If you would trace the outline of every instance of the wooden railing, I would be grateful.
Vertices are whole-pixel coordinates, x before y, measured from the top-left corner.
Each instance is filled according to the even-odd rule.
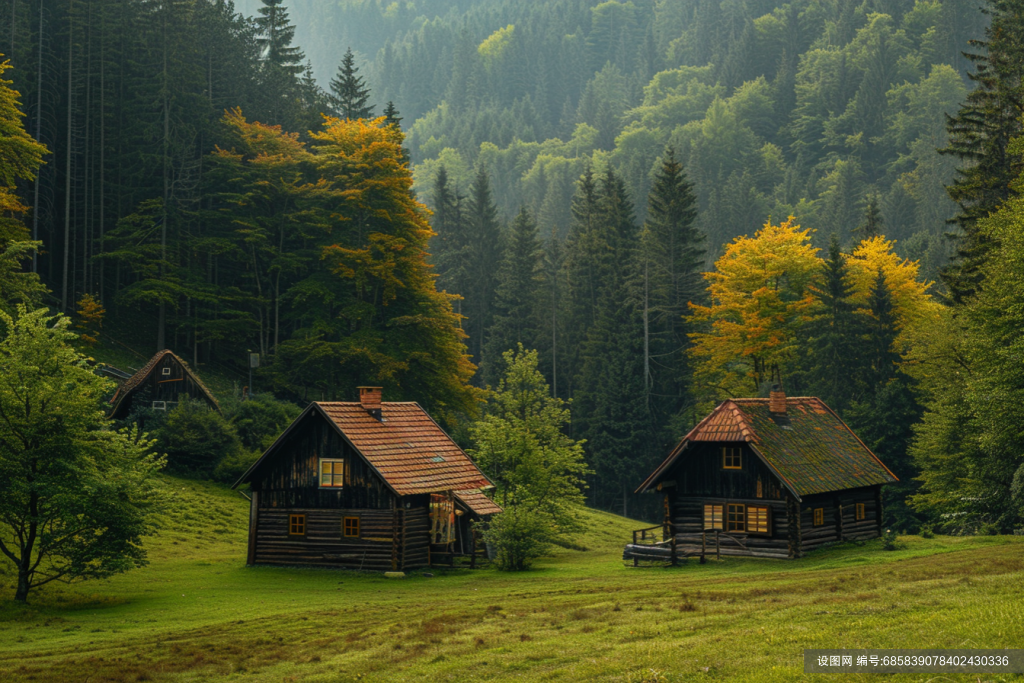
[[[678,548],[679,542],[700,541],[700,562],[705,564],[709,546],[713,547],[716,559],[720,559],[723,541],[734,544],[745,551],[750,551],[745,543],[735,536],[720,529],[708,529],[696,534],[675,533],[676,526],[670,523],[658,525],[632,531],[633,541],[632,546],[649,546],[652,550],[651,555],[664,557],[674,566],[678,564],[679,557],[699,554],[693,551],[680,553]],[[633,552],[633,566],[638,566],[640,557]],[[655,540],[658,536],[657,530],[660,530],[661,540]],[[664,550],[655,551],[656,548]]]

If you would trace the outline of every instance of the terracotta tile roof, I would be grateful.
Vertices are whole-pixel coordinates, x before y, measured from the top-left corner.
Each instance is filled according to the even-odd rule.
[[[372,416],[357,402],[317,402],[318,406],[395,491],[398,495],[489,488],[493,485],[465,453],[418,404],[410,402],[385,402],[381,403],[383,420],[379,421]]]
[[[489,498],[480,489],[469,489],[469,490],[454,491],[454,496],[477,515],[488,515],[502,512],[502,508]]]
[[[687,443],[705,441],[746,441],[779,476],[783,483],[799,496],[895,482],[896,478],[837,415],[817,397],[786,397],[786,416],[773,415],[769,410],[769,399],[734,399],[723,402],[685,437],[661,466],[645,481],[640,490],[649,489],[681,454]]]
[[[114,406],[113,413],[117,413],[117,407],[122,400],[136,389],[150,374],[165,356],[170,355],[178,362],[195,383],[205,394],[211,403],[220,411],[219,405],[212,393],[202,382],[196,373],[192,371],[188,364],[170,350],[165,349],[156,353],[145,365],[122,384],[111,399],[110,404]]]

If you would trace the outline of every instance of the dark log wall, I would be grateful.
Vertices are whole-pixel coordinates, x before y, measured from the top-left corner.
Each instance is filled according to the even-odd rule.
[[[395,497],[383,481],[318,412],[312,410],[295,427],[285,442],[278,445],[276,453],[252,477],[252,490],[260,492],[259,503],[261,508],[380,509],[393,509]],[[319,484],[319,458],[346,459],[345,484],[341,489],[320,489]]]
[[[865,540],[879,536],[880,511],[877,493],[881,487],[874,486],[840,491],[832,493],[805,496],[800,505],[800,554],[810,552],[827,544],[848,540]],[[814,526],[814,511],[817,507],[823,510],[823,525]],[[859,521],[855,519],[857,502],[865,505],[865,519]]]
[[[182,365],[173,357],[168,355],[161,360],[142,383],[126,398],[117,414],[122,415],[129,413],[135,400],[145,401],[146,405],[142,407],[151,407],[153,401],[163,401],[169,404],[165,409],[172,410],[185,394],[191,398],[203,401],[212,408],[214,407],[204,392],[186,372]],[[164,369],[168,369],[170,374],[164,375]]]
[[[675,495],[684,497],[707,496],[734,499],[754,499],[756,495],[756,481],[761,477],[764,499],[784,500],[785,492],[778,480],[756,454],[742,443],[698,443],[690,445],[681,455],[670,471],[662,479],[675,482]],[[742,447],[742,469],[734,470],[723,468],[721,446]]]
[[[700,540],[694,540],[704,529],[704,504],[726,505],[728,503],[741,503],[745,505],[768,506],[771,511],[770,528],[772,536],[753,535],[742,532],[724,532],[738,539],[752,552],[781,558],[790,556],[789,525],[786,501],[772,501],[752,498],[677,497],[672,506],[672,520],[678,542],[690,545],[699,544]],[[739,549],[738,545],[724,542],[722,549]],[[711,543],[713,533],[707,537]]]
[[[253,559],[256,564],[316,566],[383,571],[408,569],[428,565],[428,520],[426,508],[385,510],[296,508],[288,509],[263,509],[258,510]],[[343,520],[347,515],[360,518],[360,538],[343,537]],[[292,514],[305,514],[306,534],[289,535],[289,519]]]

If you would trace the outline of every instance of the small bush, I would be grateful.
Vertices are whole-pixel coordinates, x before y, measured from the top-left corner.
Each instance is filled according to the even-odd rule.
[[[225,456],[213,471],[212,478],[216,481],[227,484],[234,484],[262,454],[257,451],[252,451],[239,447],[236,451]]]
[[[168,469],[175,472],[194,476],[209,477],[223,460],[237,457],[242,445],[233,427],[218,411],[211,410],[204,402],[183,397],[176,408],[168,412],[166,418],[155,431],[159,449],[168,455]]]
[[[932,525],[922,525],[920,533],[921,537],[925,539],[931,539],[935,537],[935,533]]]
[[[993,536],[995,535],[999,535],[999,528],[997,524],[993,523],[985,523],[980,526],[978,531],[978,535],[989,535]]]
[[[228,404],[227,414],[242,443],[247,449],[261,452],[271,445],[284,430],[300,413],[301,409],[296,404],[276,399],[272,394],[256,394],[246,401],[233,401]]]
[[[485,541],[493,546],[496,552],[495,564],[500,570],[515,571],[528,569],[534,560],[544,553],[550,544],[547,542],[548,532],[546,521],[539,516],[527,513],[520,508],[510,507],[493,518],[483,534]]]
[[[884,550],[891,551],[902,549],[905,545],[898,540],[898,532],[894,529],[886,529],[882,535],[882,544]]]

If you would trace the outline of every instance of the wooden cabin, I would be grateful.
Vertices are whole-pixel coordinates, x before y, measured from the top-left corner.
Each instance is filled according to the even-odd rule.
[[[211,409],[220,411],[220,407],[213,395],[184,361],[170,350],[164,350],[155,354],[144,367],[126,380],[119,388],[110,402],[113,407],[109,417],[113,419],[123,419],[142,401],[146,407],[156,410],[170,410],[176,407],[182,396],[186,395],[193,399],[204,401]]]
[[[703,552],[793,559],[830,542],[876,538],[882,531],[881,487],[898,479],[821,399],[808,397],[789,398],[780,390],[774,390],[768,399],[734,399],[723,402],[682,439],[663,463],[640,485],[638,492],[661,492],[664,498],[664,530],[679,556]]]
[[[477,534],[471,522],[485,520],[502,510],[483,493],[494,486],[466,454],[416,402],[383,402],[380,387],[360,387],[360,402],[313,402],[234,485],[249,484],[252,489],[247,564],[305,565],[372,570],[403,570],[442,562],[447,564],[460,555],[476,558]]]

